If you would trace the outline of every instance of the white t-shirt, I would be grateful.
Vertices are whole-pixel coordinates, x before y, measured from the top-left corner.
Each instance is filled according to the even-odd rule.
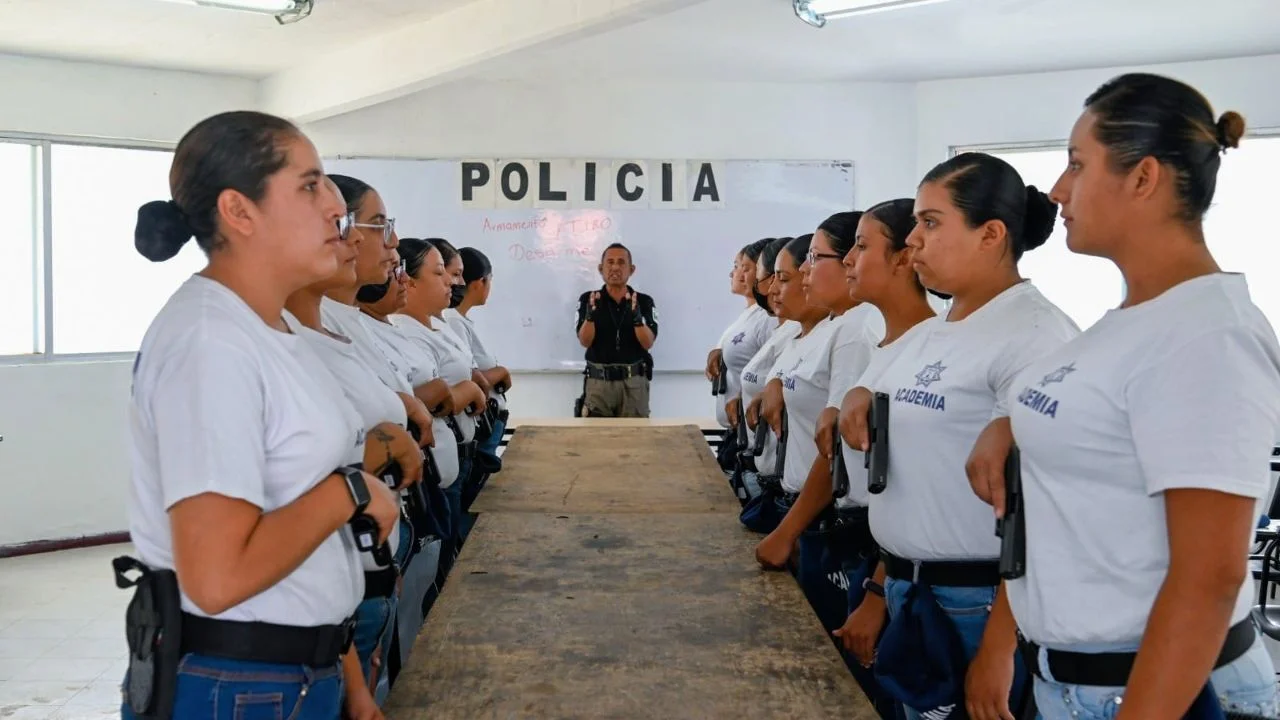
[[[428,327],[408,315],[397,314],[390,317],[391,321],[407,338],[434,355],[439,369],[439,375],[452,387],[471,379],[475,364],[468,344],[444,322],[436,321],[437,328]],[[475,438],[475,420],[463,410],[453,415],[463,436],[463,442],[469,442]]]
[[[379,344],[364,319],[365,315],[358,307],[346,305],[326,297],[321,301],[321,320],[325,327],[351,340],[362,360],[377,373],[382,382],[397,392],[412,393],[413,385],[407,382],[411,369],[398,364],[381,351]]]
[[[1009,414],[1004,399],[1017,374],[1033,361],[1060,347],[1079,333],[1075,323],[1028,282],[1022,282],[1001,293],[962,321],[948,322],[941,316],[919,323],[919,331],[901,339],[899,355],[868,388],[890,395],[887,490],[870,498],[870,524],[874,536],[885,550],[907,560],[993,560],[999,556],[999,540],[994,534],[994,511],[973,493],[963,467],[979,435],[992,419]]]
[[[362,440],[364,424],[320,359],[301,337],[276,331],[263,322],[236,294],[218,282],[196,275],[185,282],[160,311],[144,337],[134,368],[130,410],[132,479],[129,507],[131,538],[143,563],[155,568],[174,569],[169,509],[180,501],[208,492],[242,500],[269,512],[294,502],[344,464]],[[217,616],[221,619],[303,626],[339,623],[352,614],[363,597],[364,583],[359,554],[347,529],[330,534],[302,564],[280,582]],[[183,593],[182,608],[189,613],[206,615]]]
[[[405,406],[395,392],[381,382],[374,371],[365,364],[352,342],[341,340],[307,327],[286,311],[284,318],[290,329],[310,345],[340,385],[346,398],[360,415],[366,433],[386,421],[404,428],[408,425]],[[343,462],[350,464],[361,464],[364,458],[365,442],[360,442]],[[374,560],[372,553],[361,553],[362,566],[367,572],[384,568]],[[399,546],[399,524],[393,526],[388,542],[391,549]]]
[[[325,327],[350,339],[361,359],[374,369],[380,379],[394,391],[413,395],[415,388],[426,384],[439,377],[434,355],[417,347],[393,326],[370,317],[357,308],[325,298],[321,301],[322,321]],[[457,443],[445,420],[433,418],[432,428],[434,443],[430,451],[440,472],[442,487],[448,487],[456,480],[460,469],[457,451]]]
[[[748,363],[741,374],[743,409],[747,408],[761,392],[773,374],[774,367],[778,358],[790,343],[794,342],[801,329],[800,324],[793,321],[785,321],[774,329],[768,340]],[[771,432],[766,432],[764,446],[761,453],[755,460],[756,469],[762,474],[769,475],[774,473],[777,461],[777,437]],[[754,446],[754,434],[751,440]]]
[[[833,377],[857,377],[866,368],[873,346],[884,333],[882,316],[874,306],[863,304],[835,317],[824,320],[806,336],[793,343],[780,357],[776,365],[777,375],[782,380],[788,424],[788,437],[783,485],[788,492],[801,492],[819,452],[815,440],[817,418],[828,405]],[[855,503],[853,493],[839,500],[838,507],[846,507]]]
[[[729,427],[729,421],[725,406],[729,399],[739,396],[742,390],[741,375],[747,364],[768,340],[777,325],[776,319],[756,303],[748,307],[738,317],[724,332],[717,347],[721,349],[721,357],[727,369],[726,380],[726,395],[713,398],[717,419],[722,427]]]
[[[865,368],[860,376],[850,381],[851,374],[842,374],[841,378],[833,381],[827,406],[839,410],[842,406],[845,396],[854,388],[860,386],[872,386],[877,378],[890,366],[904,345],[904,341],[922,328],[923,322],[909,329],[888,346],[881,346],[874,343]],[[841,447],[849,479],[850,489],[848,495],[837,502],[837,507],[843,508],[854,505],[865,507],[869,505],[870,494],[867,488],[867,471],[865,465],[865,454],[850,447],[842,441]]]
[[[490,370],[498,366],[497,359],[485,348],[475,328],[474,321],[468,317],[451,308],[444,311],[443,316],[446,322],[453,332],[466,342],[470,348],[475,368],[483,371]],[[491,393],[490,397],[496,399],[499,409],[506,409],[507,405],[505,396],[501,394]]]
[[[1268,458],[1280,432],[1280,347],[1266,318],[1251,301],[1244,275],[1215,274],[1186,281],[1153,299],[1130,308],[1111,311],[1073,341],[1029,365],[1010,390],[1011,423],[1021,454],[1027,524],[1027,575],[1007,584],[1011,606],[1020,628],[1032,640],[1053,648],[1096,643],[1138,644],[1170,563],[1164,491],[1191,488],[1214,490],[1264,501],[1271,485]],[[1256,596],[1252,582],[1244,582],[1236,599],[1232,623],[1245,619]]]

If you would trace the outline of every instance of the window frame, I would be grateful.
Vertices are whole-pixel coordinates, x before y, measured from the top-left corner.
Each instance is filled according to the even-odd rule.
[[[53,341],[54,333],[53,203],[52,194],[52,149],[57,145],[152,151],[175,151],[177,143],[137,139],[72,136],[0,131],[0,141],[31,145],[40,154],[36,181],[39,201],[33,209],[38,221],[39,244],[32,270],[36,295],[32,323],[33,345],[31,354],[0,355],[0,367],[107,361],[131,361],[137,352],[118,351],[83,353],[58,353]]]

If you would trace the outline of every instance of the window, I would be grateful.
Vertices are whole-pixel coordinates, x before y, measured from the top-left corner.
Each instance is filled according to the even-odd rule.
[[[204,266],[204,257],[195,242],[188,243],[177,257],[163,263],[151,263],[134,250],[133,239],[138,207],[146,202],[169,197],[168,176],[173,153],[164,151],[53,144],[51,151],[53,264],[53,349],[60,354],[135,351],[157,311],[185,279]]]
[[[35,353],[39,345],[37,318],[37,309],[43,304],[37,283],[39,248],[43,243],[40,231],[42,207],[37,194],[41,147],[28,143],[0,142],[0,218],[4,218],[4,226],[0,233],[0,318],[0,355],[21,355]]]
[[[1225,154],[1219,174],[1214,203],[1204,220],[1206,242],[1223,270],[1248,274],[1251,297],[1275,327],[1280,328],[1280,285],[1270,282],[1267,273],[1280,263],[1280,247],[1271,241],[1264,213],[1272,198],[1274,168],[1280,165],[1280,136],[1250,136],[1243,141],[1240,149]],[[1044,294],[1077,322],[1083,329],[1093,324],[1109,309],[1117,306],[1123,299],[1124,284],[1119,272],[1110,261],[1071,253],[1065,246],[1065,229],[1059,223],[1046,245],[1026,254],[1020,262],[1021,274],[1035,282]],[[1025,182],[1048,192],[1064,169],[1066,160],[1065,149],[1042,149],[987,151],[1009,162],[1022,176]]]
[[[1052,235],[1045,245],[1025,254],[1019,262],[1019,269],[1023,277],[1030,279],[1045,296],[1060,308],[1083,329],[1092,325],[1108,310],[1119,305],[1123,298],[1123,282],[1119,272],[1109,260],[1076,254],[1067,249],[1065,229],[1059,218]],[[1024,182],[1048,193],[1066,166],[1066,152],[1064,148],[1051,150],[999,151],[990,153],[1010,163],[1019,172]]]

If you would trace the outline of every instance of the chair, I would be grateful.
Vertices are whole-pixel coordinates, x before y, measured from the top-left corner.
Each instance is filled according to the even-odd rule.
[[[1259,584],[1259,598],[1258,605],[1253,608],[1252,613],[1254,620],[1262,633],[1275,640],[1280,640],[1280,605],[1269,605],[1268,600],[1269,591],[1273,578],[1273,569],[1280,574],[1280,539],[1274,539],[1268,542],[1262,557],[1261,578]],[[1280,581],[1279,575],[1274,581]]]

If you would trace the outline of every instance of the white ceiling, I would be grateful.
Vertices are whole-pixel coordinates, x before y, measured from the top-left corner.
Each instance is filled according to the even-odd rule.
[[[479,76],[494,79],[557,79],[577,77],[775,81],[870,80],[902,81],[1280,53],[1280,0],[958,0],[906,10],[833,21],[819,31],[794,18],[790,0],[705,0],[692,6],[623,27],[544,48],[515,52],[475,69]],[[0,52],[261,77],[322,60],[327,50],[366,40],[467,4],[471,0],[319,0],[313,17],[283,28],[270,17],[146,0],[0,0]]]
[[[491,78],[524,79],[571,76],[605,77],[706,78],[749,81],[864,80],[907,81],[1180,61],[1280,53],[1280,0],[962,0],[830,21],[824,29],[814,29],[795,18],[789,0],[710,0],[633,26],[528,54],[484,73]]]
[[[312,16],[296,24],[281,26],[270,16],[148,0],[0,0],[0,53],[61,58],[255,77],[262,77],[290,67],[316,60],[325,50],[382,33],[463,6],[470,0],[318,0]]]

